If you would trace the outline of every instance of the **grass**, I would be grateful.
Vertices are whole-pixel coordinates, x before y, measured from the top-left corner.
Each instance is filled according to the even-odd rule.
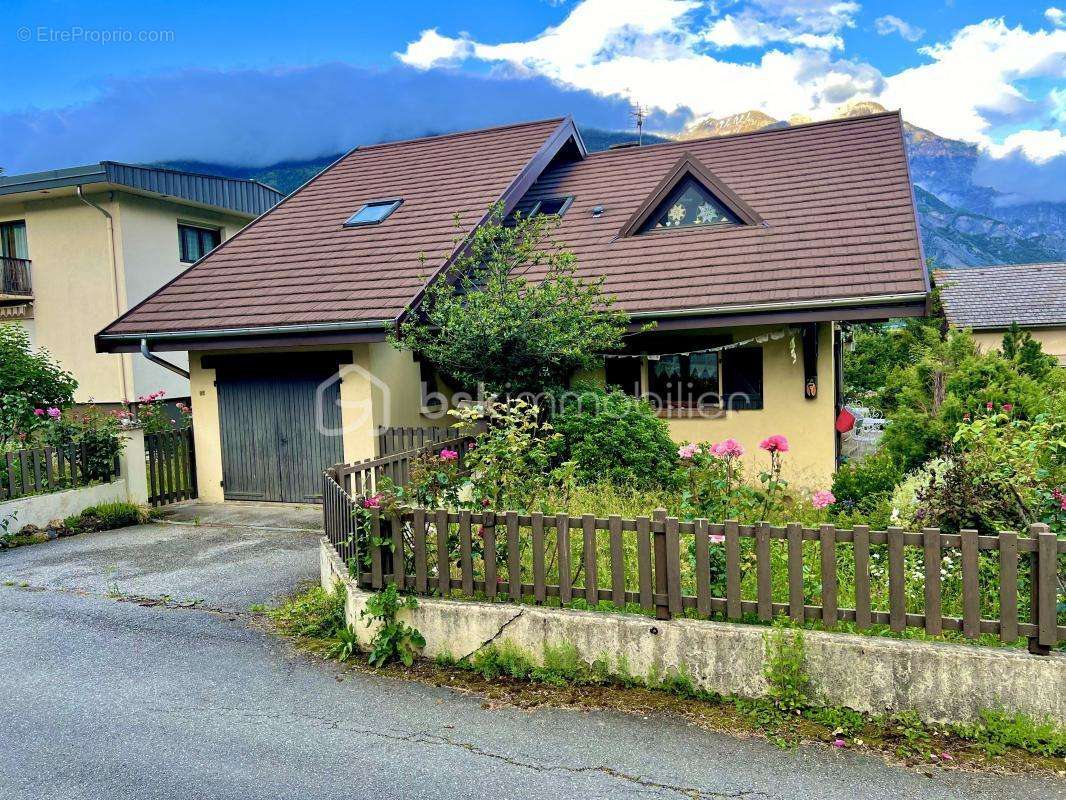
[[[23,526],[20,530],[0,536],[0,549],[5,549],[46,542],[56,538],[91,532],[95,532],[146,523],[160,515],[160,510],[126,502],[110,502],[88,507],[81,512],[50,524],[45,530],[32,525]]]

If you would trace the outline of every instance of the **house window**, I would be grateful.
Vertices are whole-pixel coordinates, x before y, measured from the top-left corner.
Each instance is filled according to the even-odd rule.
[[[373,201],[365,204],[344,223],[344,227],[353,227],[378,224],[382,222],[396,210],[403,202],[401,198],[394,198],[389,200]]]
[[[546,215],[550,215],[563,216],[570,206],[573,200],[573,195],[551,198],[538,201],[530,212],[529,216]]]
[[[186,263],[194,263],[206,255],[219,245],[221,240],[221,233],[219,229],[210,228],[178,223],[180,260]]]
[[[421,389],[421,404],[423,408],[435,408],[440,407],[443,403],[443,399],[437,388],[437,382],[435,370],[427,361],[419,360],[420,383]]]
[[[614,387],[634,397],[639,397],[641,393],[641,374],[642,360],[638,358],[606,358],[605,363],[605,382],[608,387]]]
[[[740,348],[735,350],[730,350],[722,352],[722,386],[723,402],[729,410],[746,409],[763,409],[763,348]]]
[[[763,356],[761,348],[742,348],[734,350],[686,355],[666,355],[648,358],[649,393],[657,406],[665,408],[703,409],[723,407],[730,410],[763,408],[763,379],[762,370]]]
[[[663,355],[656,358],[649,358],[648,371],[649,391],[656,405],[666,408],[698,408],[719,407],[719,361],[717,353],[695,353],[690,355]]]
[[[0,223],[0,257],[29,260],[26,233],[26,225],[24,220]]]
[[[639,232],[643,233],[652,230],[711,226],[723,224],[735,224],[740,221],[703,186],[690,176],[683,179],[658,207]]]

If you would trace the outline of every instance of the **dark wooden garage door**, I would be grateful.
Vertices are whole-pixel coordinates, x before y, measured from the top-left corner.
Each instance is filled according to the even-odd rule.
[[[216,374],[220,419],[224,495],[226,499],[290,502],[321,502],[323,469],[343,459],[338,380],[326,384],[338,368],[308,359],[312,363],[298,364],[275,361],[260,371],[256,362],[228,367],[220,365]],[[321,428],[315,405],[321,405]]]

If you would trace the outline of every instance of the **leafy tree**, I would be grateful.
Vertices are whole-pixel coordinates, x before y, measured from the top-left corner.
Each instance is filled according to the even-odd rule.
[[[939,323],[933,318],[909,318],[885,323],[860,323],[848,327],[848,346],[843,359],[844,394],[846,402],[869,404],[881,410],[881,393],[893,372],[912,364],[940,341]]]
[[[574,255],[550,238],[559,221],[555,215],[520,217],[505,223],[497,206],[487,222],[474,231],[469,249],[447,271],[430,284],[419,306],[391,339],[395,347],[416,352],[433,363],[449,382],[473,393],[481,383],[489,393],[501,395],[552,392],[564,387],[574,372],[599,366],[602,352],[620,349],[629,318],[602,292],[603,279],[585,280],[577,277]]]
[[[50,408],[62,408],[72,403],[77,382],[73,375],[60,367],[45,350],[34,352],[31,348],[28,332],[19,324],[5,324],[0,326],[0,446],[6,445],[13,437],[30,432],[38,425],[38,418],[34,411]]]
[[[1014,363],[1021,372],[1037,379],[1044,379],[1057,366],[1055,358],[1043,352],[1040,343],[1034,339],[1029,331],[1022,331],[1017,322],[1013,322],[1010,327],[1005,333],[1002,340],[1002,352],[1005,358]]]

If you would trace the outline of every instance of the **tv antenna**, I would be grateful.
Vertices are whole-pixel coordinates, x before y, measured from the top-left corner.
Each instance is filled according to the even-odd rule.
[[[638,146],[642,145],[642,129],[647,116],[646,108],[639,103],[634,103],[630,115],[634,120],[637,128],[638,136]]]

